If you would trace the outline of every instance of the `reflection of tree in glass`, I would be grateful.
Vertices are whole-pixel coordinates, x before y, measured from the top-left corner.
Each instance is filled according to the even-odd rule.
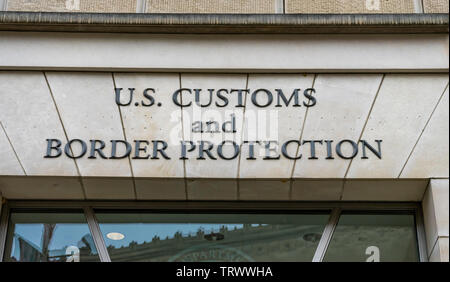
[[[203,238],[204,234],[205,234],[203,228],[199,228],[196,234],[198,238]]]
[[[174,234],[174,238],[177,239],[182,239],[182,237],[183,237],[181,232],[179,231],[178,231]]]

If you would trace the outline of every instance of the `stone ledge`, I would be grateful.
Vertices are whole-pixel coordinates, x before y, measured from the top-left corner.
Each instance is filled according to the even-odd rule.
[[[98,32],[119,33],[123,32],[144,33],[229,33],[244,34],[242,33],[283,33],[287,34],[318,33],[448,33],[449,15],[445,14],[135,14],[113,13],[78,13],[24,12],[0,12],[0,30],[11,31],[47,31],[86,32]]]
[[[100,200],[177,201],[204,201],[253,201],[316,202],[322,201],[333,202],[421,202],[429,181],[428,179],[367,179],[363,180],[357,179],[306,179],[233,179],[213,178],[209,179],[189,178],[134,178],[134,185],[131,177],[89,177],[33,176],[0,176],[0,192],[5,199],[14,200]],[[137,195],[133,196],[133,185]]]

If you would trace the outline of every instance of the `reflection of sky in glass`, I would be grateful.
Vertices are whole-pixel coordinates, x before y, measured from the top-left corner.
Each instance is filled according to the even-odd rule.
[[[197,231],[201,229],[206,234],[213,232],[219,232],[224,225],[229,230],[244,228],[242,224],[222,224],[186,223],[187,224],[180,223],[174,223],[168,224],[156,223],[152,224],[146,223],[122,223],[120,224],[100,224],[100,227],[107,246],[111,245],[117,248],[124,246],[128,246],[131,241],[134,241],[140,244],[144,242],[151,242],[154,236],[158,236],[163,241],[166,237],[173,238],[176,232],[180,232],[184,237],[196,235]],[[124,239],[115,241],[108,238],[105,235],[111,232],[118,232],[124,235]]]
[[[312,255],[314,246],[305,245],[303,240],[297,241],[306,231],[311,233],[311,226],[320,228],[328,221],[328,214],[261,214],[207,213],[203,214],[139,213],[118,213],[107,212],[96,214],[104,240],[107,246],[117,248],[130,248],[111,251],[119,256],[119,260],[126,260],[133,256],[138,256],[133,259],[146,259],[160,256],[165,250],[159,250],[168,246],[168,253],[174,248],[184,249],[197,245],[199,251],[203,250],[201,245],[213,240],[224,240],[222,236],[202,236],[214,233],[222,233],[227,238],[226,242],[238,249],[249,244],[248,240],[258,239],[255,244],[280,244],[284,240],[294,240],[298,250],[309,247],[306,260]],[[12,216],[11,222],[14,226],[15,240],[13,240],[12,255],[18,259],[20,255],[19,242],[18,238],[22,238],[40,251],[42,247],[42,239],[45,223],[57,223],[49,249],[49,257],[57,260],[65,255],[65,248],[72,246],[80,247],[84,245],[81,241],[86,234],[95,255],[96,253],[88,226],[82,214],[70,213],[66,214],[48,213],[17,213]],[[290,260],[303,259],[292,255],[295,250],[288,249],[285,253],[272,254],[272,250],[260,258],[264,259],[272,258]],[[130,247],[132,243],[141,244],[150,244],[156,248],[142,246],[149,254],[133,254],[134,248]],[[106,235],[114,232],[121,233],[125,237],[120,240],[109,239]],[[169,239],[169,244],[151,244],[155,237],[162,241]],[[33,251],[21,260],[36,260]],[[281,242],[277,243],[278,239],[273,236],[279,234]],[[259,226],[267,226],[270,228],[256,228]],[[179,237],[185,239],[171,241]],[[212,242],[215,246],[218,242]]]
[[[77,224],[72,223],[68,224],[57,224],[50,244],[50,249],[61,249],[68,246],[72,245],[77,246],[79,241],[87,234],[91,234],[87,225],[88,224]],[[44,228],[44,224],[15,224],[15,233],[36,246],[40,248],[42,247],[42,237]],[[12,249],[18,252],[20,248],[14,248],[14,245]]]

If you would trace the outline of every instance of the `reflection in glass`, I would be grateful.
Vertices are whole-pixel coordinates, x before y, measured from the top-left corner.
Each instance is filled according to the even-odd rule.
[[[258,261],[311,261],[328,219],[328,214],[171,214],[107,213],[103,212],[96,215],[112,261]]]
[[[5,256],[5,261],[36,262],[63,262],[100,261],[85,218],[82,212],[57,213],[47,212],[30,213],[26,212],[12,212],[8,229],[8,235]]]
[[[324,261],[330,261],[379,262],[407,262],[419,260],[414,215],[408,214],[342,214],[325,256]]]

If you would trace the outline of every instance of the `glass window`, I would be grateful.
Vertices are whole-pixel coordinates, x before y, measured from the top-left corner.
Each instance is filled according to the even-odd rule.
[[[341,215],[337,226],[325,256],[324,261],[346,261],[365,262],[363,261],[375,262],[379,261],[386,262],[402,262],[419,261],[414,214],[358,214],[346,213]]]
[[[246,262],[261,261],[311,261],[330,214],[246,214],[242,213],[230,214],[210,213],[206,214],[116,213],[101,212],[96,214],[101,230],[112,261],[220,261],[233,262],[242,261]]]
[[[99,261],[99,257],[83,213],[82,211],[66,212],[16,212],[12,211],[8,228],[8,235],[5,254],[5,261],[36,262],[78,262]]]

